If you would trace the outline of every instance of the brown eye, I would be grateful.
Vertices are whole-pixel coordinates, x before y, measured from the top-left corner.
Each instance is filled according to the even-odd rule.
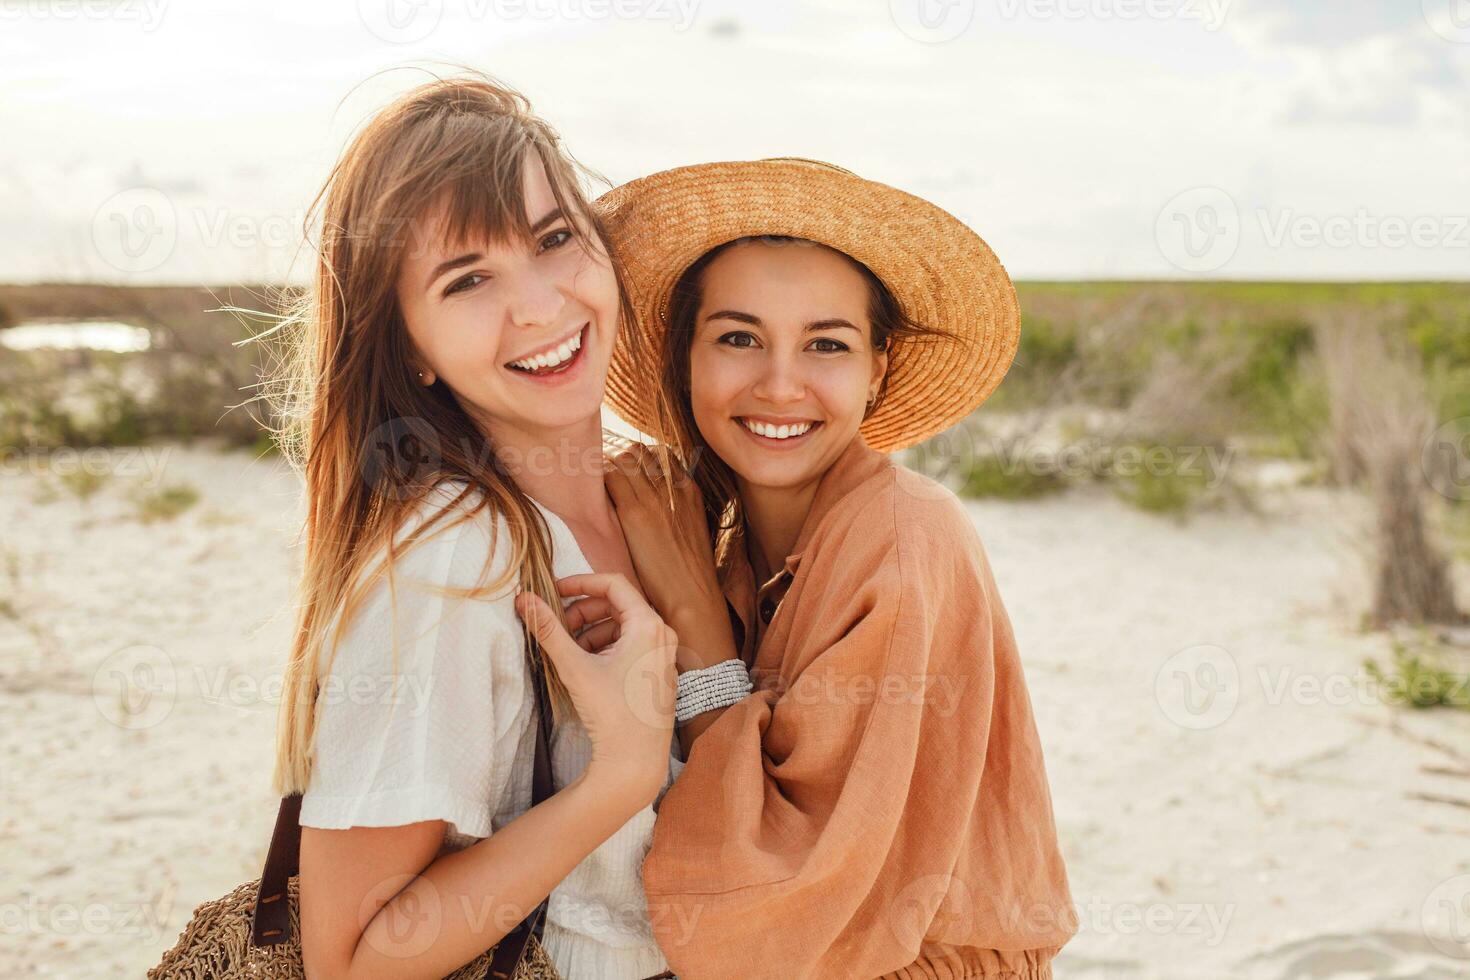
[[[543,253],[557,249],[566,244],[572,237],[569,229],[559,229],[548,234],[542,238],[539,244],[539,251]]]
[[[718,339],[717,343],[739,348],[746,348],[754,346],[755,342],[755,338],[750,333],[742,331],[732,331],[723,335]]]
[[[844,352],[851,349],[845,344],[832,338],[817,338],[812,343],[813,348],[820,352],[829,353]]]
[[[463,292],[473,288],[488,277],[478,274],[470,274],[457,280],[445,289],[444,295],[447,296]]]

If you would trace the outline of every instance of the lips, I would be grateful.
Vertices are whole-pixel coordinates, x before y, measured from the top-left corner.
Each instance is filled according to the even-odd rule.
[[[822,424],[820,421],[807,419],[770,420],[747,417],[738,417],[734,420],[748,433],[762,440],[777,443],[787,443],[800,440]]]
[[[577,332],[555,344],[546,346],[531,354],[513,361],[507,362],[506,367],[513,370],[534,375],[554,374],[565,370],[575,362],[586,340],[586,334],[590,324],[584,324]]]

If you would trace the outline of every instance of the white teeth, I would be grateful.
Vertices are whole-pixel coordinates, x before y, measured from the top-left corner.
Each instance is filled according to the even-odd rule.
[[[813,423],[807,422],[783,425],[778,426],[750,419],[740,419],[741,423],[748,429],[756,434],[769,438],[780,439],[792,438],[803,435],[812,428]]]
[[[524,359],[511,362],[512,366],[528,370],[539,370],[556,366],[566,361],[582,347],[582,335],[580,331],[572,337],[553,350]]]

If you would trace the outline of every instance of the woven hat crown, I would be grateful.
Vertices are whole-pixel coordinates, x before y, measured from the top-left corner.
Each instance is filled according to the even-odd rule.
[[[657,433],[659,368],[673,287],[686,270],[709,250],[740,238],[776,236],[810,240],[838,250],[866,266],[888,287],[907,317],[940,333],[896,345],[889,361],[886,397],[861,425],[861,433],[872,448],[890,452],[916,444],[963,419],[993,393],[1013,361],[1019,338],[1020,316],[1013,283],[989,246],[963,222],[928,201],[825,162],[800,157],[686,166],[644,177],[609,191],[597,203],[637,319],[623,329],[639,331],[644,360],[633,357],[634,346],[619,341],[609,372],[606,400],[618,415],[644,432]]]

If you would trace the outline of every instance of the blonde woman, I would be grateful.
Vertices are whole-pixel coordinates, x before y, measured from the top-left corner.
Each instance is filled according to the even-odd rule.
[[[636,450],[609,484],[647,597],[679,633],[679,730],[689,759],[663,804],[643,876],[649,899],[666,911],[655,931],[674,970],[690,980],[754,977],[1050,980],[1052,957],[1076,930],[1040,746],[1014,635],[976,528],[954,494],[887,457],[964,419],[1001,382],[1016,349],[1020,317],[1010,280],[990,249],[962,223],[930,203],[824,163],[768,160],[682,167],[623,185],[599,201],[646,342],[619,350],[609,377],[609,400],[618,413],[671,448],[696,479],[681,489],[665,486],[650,451]]]
[[[373,119],[344,151],[315,206],[323,229],[313,295],[292,326],[302,339],[291,389],[299,423],[284,434],[303,464],[307,504],[300,609],[281,717],[276,783],[283,796],[300,792],[300,906],[303,961],[310,978],[438,978],[479,957],[549,895],[542,944],[562,978],[645,978],[667,970],[651,934],[637,873],[655,820],[652,806],[677,765],[672,736],[673,633],[640,597],[617,517],[604,493],[599,406],[623,308],[618,281],[569,156],[520,96],[485,79],[464,78],[430,83],[403,96]],[[593,597],[620,625],[610,656],[591,656],[576,645],[562,621],[563,598]],[[542,672],[550,682],[556,718],[550,745],[556,794],[530,806],[538,717],[535,680]],[[531,661],[525,623],[533,629],[548,662]]]

